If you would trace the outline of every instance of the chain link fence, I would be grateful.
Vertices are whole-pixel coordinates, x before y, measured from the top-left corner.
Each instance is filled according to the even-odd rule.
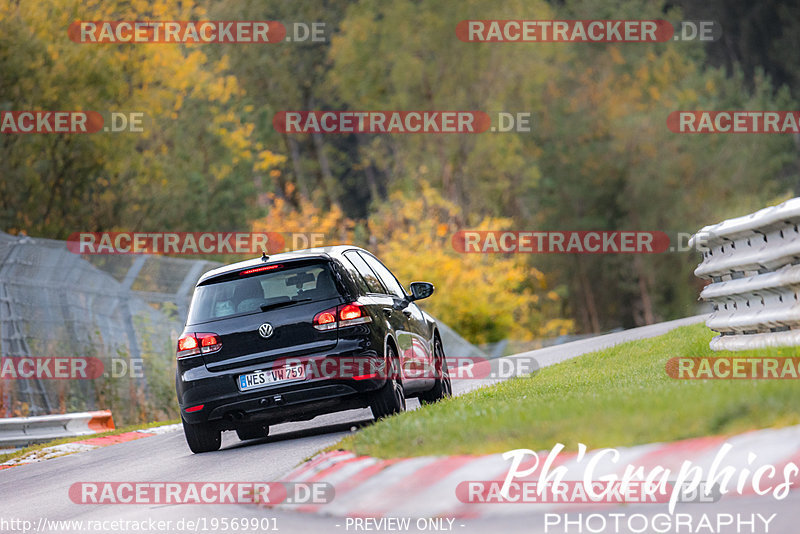
[[[80,256],[68,251],[65,242],[0,233],[0,354],[2,369],[12,371],[4,362],[11,357],[51,358],[92,357],[103,361],[103,375],[93,379],[66,380],[10,377],[6,371],[0,381],[0,415],[7,417],[106,409],[111,409],[120,424],[177,416],[174,399],[174,342],[182,329],[193,287],[202,273],[219,265],[214,262],[144,255]]]

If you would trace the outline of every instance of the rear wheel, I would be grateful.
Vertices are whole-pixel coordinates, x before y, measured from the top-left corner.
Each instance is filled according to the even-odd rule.
[[[379,390],[374,393],[370,404],[375,419],[378,420],[391,415],[405,411],[405,396],[401,378],[398,360],[393,348],[389,347],[387,351],[387,359],[390,365],[389,372],[389,376],[385,384]]]
[[[200,453],[216,451],[221,447],[221,430],[210,425],[206,424],[196,424],[188,423],[182,418],[182,422],[186,440],[190,450],[194,453]]]
[[[445,398],[452,396],[452,387],[446,357],[441,342],[437,336],[434,342],[434,363],[437,377],[434,385],[431,389],[420,394],[419,399],[421,403],[433,403]]]
[[[269,433],[269,426],[264,424],[256,423],[252,423],[236,428],[236,432],[239,439],[243,441],[262,438],[266,437]]]

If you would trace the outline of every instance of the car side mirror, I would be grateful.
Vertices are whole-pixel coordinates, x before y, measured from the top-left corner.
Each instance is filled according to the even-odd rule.
[[[424,299],[432,295],[435,289],[434,285],[430,283],[426,282],[412,282],[410,285],[411,296],[411,300],[419,300]]]

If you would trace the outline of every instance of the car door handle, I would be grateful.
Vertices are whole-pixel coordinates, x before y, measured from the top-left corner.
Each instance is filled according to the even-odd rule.
[[[383,308],[383,312],[386,317],[391,317],[392,313],[393,313],[393,309],[388,307],[384,307],[386,308]]]

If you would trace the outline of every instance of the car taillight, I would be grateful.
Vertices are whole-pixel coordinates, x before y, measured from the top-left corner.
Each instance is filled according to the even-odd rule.
[[[178,341],[177,356],[179,358],[200,354],[200,350],[198,342],[194,335],[190,333],[181,335]]]
[[[366,313],[362,305],[355,303],[350,303],[325,310],[316,314],[313,320],[313,324],[316,329],[324,331],[342,327],[371,322],[371,318]]]
[[[217,334],[211,333],[197,333],[196,336],[200,343],[200,347],[201,353],[206,354],[215,352],[221,349],[222,344]]]
[[[347,321],[355,319],[362,317],[362,310],[360,306],[356,304],[348,304],[341,307],[339,311],[339,317],[341,321]]]
[[[244,276],[249,275],[255,273],[274,270],[282,268],[284,266],[281,264],[274,264],[276,265],[271,265],[258,267],[245,270],[239,272],[239,276]]]
[[[222,345],[217,334],[211,333],[185,333],[178,339],[177,358],[181,358],[201,354],[208,354],[220,350]]]
[[[315,314],[313,321],[313,324],[316,329],[323,331],[337,328],[337,323],[336,319],[337,315],[337,308],[335,307]]]
[[[343,305],[337,307],[340,327],[362,324],[371,322],[371,317],[366,312],[363,306],[357,303],[351,303]]]

